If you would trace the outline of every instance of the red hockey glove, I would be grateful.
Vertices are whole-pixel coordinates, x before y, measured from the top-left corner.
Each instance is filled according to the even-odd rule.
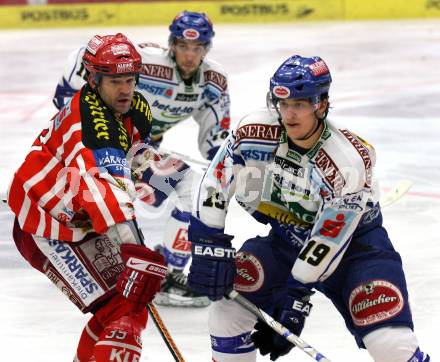
[[[161,282],[165,277],[167,273],[167,269],[164,258],[161,254],[155,252],[144,246],[132,244],[122,244],[121,249],[122,258],[125,264],[125,269],[119,276],[116,289],[126,298],[130,301],[136,304],[144,305],[152,301],[156,293],[160,290]]]

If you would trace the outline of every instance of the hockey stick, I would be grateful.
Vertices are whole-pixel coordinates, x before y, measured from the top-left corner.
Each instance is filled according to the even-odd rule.
[[[400,180],[391,188],[392,189],[380,197],[379,203],[382,208],[390,205],[396,202],[408,192],[412,185],[412,182],[409,180],[402,179],[404,180]]]
[[[147,306],[148,311],[151,317],[167,347],[176,362],[185,362],[177,346],[172,338],[170,334],[153,303],[149,303]]]
[[[290,342],[294,344],[299,348],[317,361],[324,362],[331,362],[326,357],[299,337],[294,334],[281,324],[251,302],[234,290],[230,291],[227,295],[228,298],[236,302],[259,318],[263,322],[271,328],[277,333],[286,339]]]

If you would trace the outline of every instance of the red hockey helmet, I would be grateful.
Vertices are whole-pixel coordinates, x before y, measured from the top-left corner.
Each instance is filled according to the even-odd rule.
[[[92,75],[98,73],[101,75],[112,75],[135,74],[139,74],[142,64],[141,57],[133,45],[126,36],[118,32],[116,35],[104,35],[106,36],[95,35],[89,42],[83,57],[83,62],[85,67]]]

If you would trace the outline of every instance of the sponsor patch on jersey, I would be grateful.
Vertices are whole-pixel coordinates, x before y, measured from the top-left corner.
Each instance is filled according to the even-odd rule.
[[[168,80],[172,80],[173,76],[173,68],[161,65],[155,64],[143,64],[141,70],[141,74],[143,74],[151,77],[163,79]]]
[[[340,130],[340,131],[354,147],[362,159],[365,167],[366,175],[365,185],[369,187],[371,186],[372,178],[373,167],[372,162],[370,156],[370,152],[368,148],[361,142],[360,142],[358,138],[347,130]]]
[[[350,194],[348,194],[343,196],[341,202],[338,202],[338,204],[337,208],[340,210],[351,210],[359,212],[363,211],[363,191],[362,191]]]
[[[310,70],[311,70],[313,75],[315,76],[319,76],[324,74],[328,74],[329,72],[329,70],[326,64],[323,60],[321,60],[319,61],[309,65]]]
[[[81,300],[75,292],[69,285],[60,275],[55,268],[54,269],[50,264],[45,271],[45,275],[49,278],[50,281],[54,283],[57,288],[73,303],[81,310],[84,310],[86,306]]]
[[[236,256],[236,262],[237,274],[234,280],[234,289],[238,291],[247,292],[254,292],[259,290],[262,286],[264,282],[265,278],[264,269],[262,264],[258,258],[251,253],[243,252],[238,252]]]
[[[194,94],[178,93],[175,98],[176,101],[190,102],[194,102],[198,100],[199,94]]]
[[[283,86],[275,86],[273,89],[273,93],[274,93],[276,97],[283,99],[288,98],[290,95],[290,91],[287,87]]]
[[[248,148],[242,147],[240,151],[241,154],[244,160],[270,161],[274,158],[274,153],[271,151],[266,151],[258,149],[252,148]]]
[[[169,104],[165,104],[161,103],[157,100],[155,100],[152,105],[151,107],[156,108],[161,111],[160,115],[171,120],[179,120],[184,118],[193,112],[194,108],[195,107],[185,106],[173,106]]]
[[[64,243],[57,240],[49,240],[49,242],[43,245],[39,245],[51,263],[56,269],[61,276],[85,305],[89,305],[100,296],[103,294],[102,288],[98,285],[93,277],[89,272],[87,268],[78,257],[75,251],[68,243]]]
[[[336,196],[341,192],[345,184],[345,181],[342,174],[339,170],[336,164],[328,154],[321,148],[320,148],[315,158],[316,165],[320,170],[325,179],[329,184],[335,192]]]
[[[204,78],[205,82],[210,83],[212,83],[217,86],[224,92],[227,88],[227,80],[225,76],[215,71],[210,70],[204,72]]]
[[[127,162],[125,153],[121,149],[110,148],[104,148],[92,150],[96,163],[97,167],[102,167],[106,169],[113,176],[117,176],[121,177],[130,178],[131,176],[131,172]]]
[[[256,139],[262,140],[277,141],[279,140],[281,133],[281,126],[258,124],[247,124],[237,129],[235,133],[236,141],[239,142],[245,139],[255,140]]]
[[[65,118],[66,119],[71,113],[71,100],[73,99],[69,99],[62,109],[61,109],[55,117],[54,122],[55,130],[57,130],[59,128]]]
[[[138,81],[137,88],[140,90],[144,90],[149,93],[158,96],[162,96],[169,99],[172,97],[173,93],[173,88],[171,87],[166,86],[157,84],[152,82],[145,82],[145,77],[143,80],[141,76],[141,78],[139,82]]]
[[[301,166],[284,158],[277,156],[275,156],[274,163],[278,166],[284,171],[288,173],[297,177],[303,178],[305,174],[305,169]]]
[[[329,209],[325,209],[315,226],[315,230],[317,230],[319,236],[333,243],[338,244],[343,240],[352,222],[356,215],[356,213],[351,211],[346,211]]]
[[[116,285],[118,277],[125,267],[119,249],[112,240],[111,240],[105,235],[100,235],[92,239],[88,240],[88,242],[81,245],[80,247],[84,254],[105,283],[109,289]]]
[[[400,313],[404,306],[404,299],[399,288],[393,284],[385,280],[374,280],[359,286],[352,291],[349,298],[349,306],[351,315],[354,323],[358,326],[366,326],[381,322],[392,318]]]

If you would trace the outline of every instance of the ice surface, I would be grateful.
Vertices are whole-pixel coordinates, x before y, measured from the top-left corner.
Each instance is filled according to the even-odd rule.
[[[411,179],[415,184],[405,198],[384,210],[385,222],[394,245],[403,257],[417,333],[422,349],[430,353],[433,360],[440,359],[440,354],[436,349],[440,316],[440,250],[438,233],[440,229],[440,143],[440,21],[367,22],[358,23],[342,22],[283,25],[216,26],[216,35],[210,56],[224,65],[228,73],[231,93],[233,125],[245,114],[264,105],[269,78],[280,64],[291,54],[318,55],[325,59],[333,74],[331,118],[362,136],[376,147],[378,158],[376,173],[384,190],[400,179]],[[22,161],[35,137],[56,111],[50,100],[68,54],[76,46],[84,44],[95,33],[105,34],[123,31],[135,42],[154,41],[165,45],[168,34],[164,27],[146,27],[12,31],[0,31],[0,170],[0,196],[4,196],[13,173]],[[3,203],[0,207],[0,344],[2,348],[1,361],[51,362],[71,361],[82,329],[88,317],[80,314],[46,278],[25,263],[11,241],[12,215]],[[333,361],[370,361],[368,353],[357,349],[341,318],[328,300],[317,294],[314,298],[314,309],[301,336]],[[211,360],[207,322],[207,309],[186,309],[158,308],[187,362],[207,361]],[[182,141],[196,137],[197,129],[194,121],[187,121],[167,133],[163,146],[199,158],[196,143],[188,144]],[[233,204],[228,219],[227,231],[236,235],[237,244],[265,229]],[[173,361],[154,326],[151,322],[145,333],[142,361]],[[154,228],[148,227],[148,220],[143,220],[144,232],[151,241],[160,241],[162,223],[155,222]],[[297,349],[279,361],[312,361],[310,357]],[[259,357],[258,361],[268,361],[268,358]]]

